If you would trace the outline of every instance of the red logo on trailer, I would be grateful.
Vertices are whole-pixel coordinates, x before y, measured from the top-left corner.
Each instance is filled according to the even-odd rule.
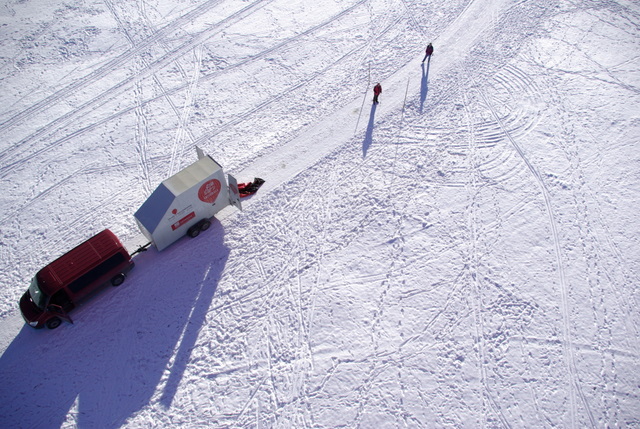
[[[192,212],[187,215],[178,221],[171,225],[172,230],[174,230],[174,231],[192,219],[195,218],[195,214],[196,213]]]
[[[216,179],[212,179],[204,183],[200,188],[198,192],[198,196],[200,200],[206,203],[214,203],[218,196],[221,190],[221,185],[220,181]]]

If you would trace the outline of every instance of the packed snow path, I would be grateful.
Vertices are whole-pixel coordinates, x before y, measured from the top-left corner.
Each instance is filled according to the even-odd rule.
[[[639,210],[640,6],[630,1],[456,0],[249,1],[141,2],[8,2],[2,12],[0,187],[0,282],[0,380],[0,427],[640,427]],[[193,240],[184,239],[160,253],[153,249],[135,257],[136,267],[122,287],[107,291],[71,315],[76,322],[53,331],[34,331],[22,323],[16,303],[38,269],[93,234],[109,227],[133,249],[142,242],[132,215],[161,181],[195,160],[195,145],[202,147],[242,182],[259,175],[267,181],[256,195],[244,201],[244,211],[224,210],[210,230]],[[381,104],[371,105],[374,83],[382,82]],[[434,42],[435,56],[421,65],[426,43]]]

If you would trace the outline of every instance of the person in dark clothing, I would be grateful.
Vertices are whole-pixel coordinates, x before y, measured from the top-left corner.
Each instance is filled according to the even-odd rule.
[[[257,191],[262,185],[265,181],[260,178],[254,178],[253,182],[242,183],[238,184],[238,190],[241,197],[245,197],[253,194],[257,192]]]
[[[373,92],[374,90],[374,94],[373,103],[375,104],[379,104],[378,97],[382,92],[382,88],[380,83],[377,83],[374,87]]]
[[[431,43],[430,42],[426,48],[426,51],[425,56],[422,61],[424,63],[425,60],[433,54],[434,49]]]

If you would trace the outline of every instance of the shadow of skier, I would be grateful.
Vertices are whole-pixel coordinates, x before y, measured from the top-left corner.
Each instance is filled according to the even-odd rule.
[[[363,159],[366,158],[367,151],[372,143],[373,131],[374,127],[375,111],[376,113],[377,104],[373,103],[371,108],[369,121],[365,135],[363,143]]]
[[[421,64],[422,72],[421,84],[420,101],[420,114],[423,110],[424,103],[426,99],[428,91],[428,78],[429,74],[430,62],[431,57],[429,55],[426,68],[424,63]]]

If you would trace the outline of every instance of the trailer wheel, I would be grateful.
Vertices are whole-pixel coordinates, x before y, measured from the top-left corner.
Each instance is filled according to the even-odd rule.
[[[205,231],[206,230],[211,226],[211,222],[208,220],[204,220],[201,225],[200,228],[201,231]]]
[[[198,225],[194,225],[187,231],[187,235],[192,238],[194,238],[198,236],[200,232],[200,229]]]
[[[112,278],[111,281],[112,286],[116,287],[121,285],[125,280],[126,276],[122,273],[120,273]]]
[[[54,329],[60,326],[62,320],[57,317],[52,317],[54,318],[49,319],[46,323],[47,328],[52,329]]]

